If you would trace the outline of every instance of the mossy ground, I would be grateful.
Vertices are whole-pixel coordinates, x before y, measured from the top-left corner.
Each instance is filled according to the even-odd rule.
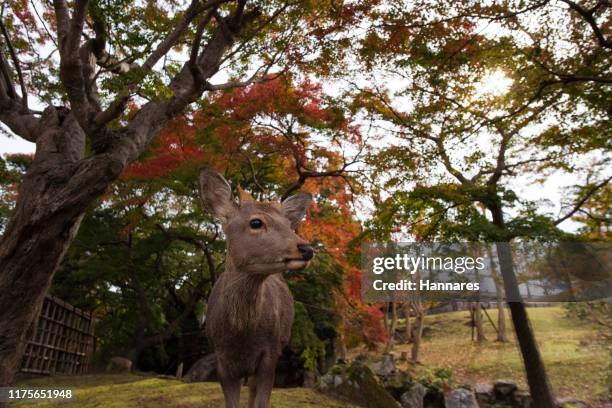
[[[570,396],[589,401],[595,406],[602,406],[605,401],[609,402],[607,368],[611,361],[609,349],[610,345],[605,343],[598,334],[599,327],[591,323],[566,316],[566,310],[562,306],[529,308],[528,312],[556,397]],[[496,332],[485,316],[484,325],[487,341],[481,344],[472,341],[469,311],[460,311],[425,317],[425,325],[429,327],[421,345],[420,363],[415,366],[408,363],[401,363],[399,367],[411,370],[416,375],[422,375],[433,367],[449,367],[452,371],[454,384],[475,384],[479,382],[491,382],[496,379],[511,379],[516,381],[522,389],[527,389],[521,356],[515,340],[510,317],[507,310],[507,322],[509,343],[496,343]],[[393,351],[397,356],[404,350],[410,355],[411,344],[398,344]],[[488,310],[491,319],[497,326],[497,310]]]
[[[588,322],[566,317],[566,312],[562,307],[532,308],[528,311],[556,397],[570,396],[589,401],[595,406],[602,406],[609,401],[607,368],[610,363],[609,344],[604,343],[598,335],[598,327]],[[481,344],[471,341],[471,331],[468,311],[462,311],[426,317],[426,325],[429,329],[421,348],[420,363],[415,366],[401,362],[400,367],[410,370],[416,377],[432,371],[432,367],[449,367],[452,371],[454,384],[474,384],[480,382],[490,382],[496,379],[514,379],[523,389],[527,389],[521,357],[508,319],[510,343],[495,342],[495,331],[489,323],[485,323],[487,341]],[[191,383],[133,375],[86,375],[88,376],[40,378],[21,382],[19,386],[46,387],[69,387],[75,390],[76,398],[69,402],[44,403],[40,402],[15,404],[10,406],[56,407],[122,407],[221,407],[223,402],[221,388],[215,383]],[[347,403],[335,400],[309,389],[275,389],[272,396],[272,406],[291,408],[306,407],[351,407]],[[410,351],[410,344],[398,344],[393,351],[398,355],[403,351]],[[491,309],[490,316],[497,323],[497,312]],[[243,404],[246,404],[247,393],[245,388],[242,394]],[[356,354],[364,350],[353,350],[352,354]],[[379,353],[371,357],[379,358]]]
[[[134,375],[123,375],[101,374],[103,375],[59,376],[34,379],[19,382],[18,387],[50,387],[57,388],[66,387],[74,389],[75,397],[71,400],[48,402],[23,402],[9,405],[9,407],[33,407],[114,408],[155,408],[159,407],[178,408],[214,408],[223,407],[223,396],[219,383],[187,383],[179,381]],[[272,407],[301,408],[332,408],[353,407],[349,404],[330,398],[310,389],[296,388],[292,389],[274,389],[272,396]],[[241,394],[243,406],[246,406],[248,392],[245,387]]]

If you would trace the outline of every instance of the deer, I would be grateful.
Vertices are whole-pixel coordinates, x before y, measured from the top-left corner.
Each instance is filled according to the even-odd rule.
[[[221,383],[226,408],[239,408],[242,381],[248,379],[248,408],[265,408],[269,406],[277,361],[290,338],[294,315],[293,298],[283,276],[283,272],[303,270],[315,255],[312,246],[297,235],[296,231],[312,200],[312,196],[307,193],[298,193],[280,202],[260,202],[238,187],[238,203],[234,200],[229,183],[219,173],[204,167],[200,171],[198,183],[199,193],[203,207],[220,222],[226,239],[226,255],[225,268],[214,284],[208,302],[206,321],[206,334],[212,345],[216,358],[217,373]]]

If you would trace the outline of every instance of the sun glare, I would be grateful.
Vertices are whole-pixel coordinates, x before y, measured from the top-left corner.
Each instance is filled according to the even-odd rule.
[[[511,78],[507,77],[505,73],[501,70],[496,70],[487,74],[486,74],[476,86],[476,95],[483,95],[496,96],[505,94],[509,89],[513,82]]]

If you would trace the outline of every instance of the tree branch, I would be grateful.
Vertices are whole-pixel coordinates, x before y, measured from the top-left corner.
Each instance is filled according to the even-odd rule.
[[[593,31],[600,45],[605,48],[612,49],[612,41],[608,41],[604,36],[594,17],[594,13],[597,9],[597,6],[590,10],[584,8],[571,0],[561,0],[562,2],[566,3],[569,7],[580,15],[589,25]]]
[[[211,0],[201,5],[199,0],[192,0],[178,24],[166,37],[149,56],[141,66],[141,72],[138,78],[142,78],[152,70],[154,66],[178,41],[193,20],[202,12],[206,10],[210,10],[209,14],[198,25],[196,36],[191,52],[193,56],[193,49],[201,40],[202,34],[206,24],[210,21],[210,14],[221,4],[231,0]],[[94,120],[95,125],[99,128],[105,125],[119,116],[123,111],[132,93],[138,85],[138,81],[132,81],[126,85],[124,89],[120,92],[112,103],[103,111],[97,114]]]
[[[0,19],[0,28],[7,44],[11,58],[15,67],[20,85],[21,91],[22,92],[21,101],[24,113],[29,111],[28,104],[28,93],[25,84],[19,60],[10,40],[8,33],[3,22],[1,17]]]
[[[585,193],[583,197],[579,199],[568,213],[561,217],[557,219],[552,223],[556,226],[574,215],[578,211],[581,209],[582,205],[586,203],[597,191],[608,184],[612,179],[612,177],[608,177],[608,178],[598,184],[594,185]]]

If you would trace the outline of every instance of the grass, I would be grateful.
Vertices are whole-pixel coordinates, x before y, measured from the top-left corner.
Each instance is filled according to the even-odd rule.
[[[608,346],[598,338],[597,327],[590,323],[566,317],[566,311],[560,306],[541,308],[530,308],[528,312],[554,392],[557,397],[569,396],[589,401],[595,406],[603,405],[604,401],[610,402],[610,397],[607,392],[606,368],[611,361]],[[491,382],[496,379],[511,379],[517,382],[522,389],[527,389],[526,379],[524,374],[522,359],[513,334],[509,313],[507,320],[509,343],[496,342],[496,331],[483,315],[487,341],[481,344],[471,341],[471,332],[469,312],[461,311],[429,316],[425,317],[425,326],[430,328],[423,340],[419,359],[422,364],[414,367],[405,362],[400,367],[411,370],[417,375],[422,375],[431,367],[451,367],[455,384],[475,384],[481,382]],[[410,355],[411,344],[396,345],[393,351],[397,356],[405,350]],[[497,310],[488,310],[490,317],[497,326]]]
[[[98,375],[45,377],[20,382],[17,387],[49,387],[58,388],[65,387],[73,389],[75,396],[72,400],[25,402],[10,404],[9,407],[38,407],[118,408],[145,408],[149,407],[188,408],[194,407],[203,408],[223,407],[223,396],[219,383],[187,383],[179,381],[134,375],[122,375],[104,374]],[[271,401],[273,407],[300,408],[332,408],[353,407],[349,404],[330,398],[310,389],[301,388],[274,389]],[[241,392],[242,404],[245,407],[248,393],[246,387]]]
[[[567,318],[563,308],[559,306],[544,308],[530,308],[528,312],[556,397],[569,396],[585,400],[597,407],[610,402],[610,397],[607,393],[606,368],[610,362],[609,344],[603,343],[598,336],[598,328],[588,322]],[[485,332],[488,340],[481,345],[471,341],[471,331],[468,311],[463,311],[425,317],[425,323],[428,328],[421,347],[420,364],[414,366],[401,362],[400,367],[412,371],[416,377],[431,372],[431,367],[447,367],[452,369],[454,383],[458,385],[493,381],[497,379],[511,379],[517,382],[522,389],[527,389],[521,356],[514,340],[509,315],[507,320],[510,343],[495,343],[495,330],[485,319]],[[81,408],[106,407],[110,408],[121,407],[221,407],[223,401],[221,389],[217,383],[184,383],[179,381],[132,375],[88,375],[76,377],[56,377],[27,380],[17,385],[24,387],[68,387],[74,389],[76,398],[67,402],[43,403],[21,403],[10,406],[19,407],[77,407]],[[320,408],[351,407],[347,404],[330,398],[310,389],[296,388],[292,389],[274,389],[271,406],[289,408],[315,407]],[[395,347],[394,352],[397,356],[403,351],[410,352],[410,344],[400,344]],[[492,309],[489,313],[496,324],[497,312]],[[246,405],[247,392],[245,388],[242,393],[243,405]],[[354,355],[364,350],[352,350]]]

